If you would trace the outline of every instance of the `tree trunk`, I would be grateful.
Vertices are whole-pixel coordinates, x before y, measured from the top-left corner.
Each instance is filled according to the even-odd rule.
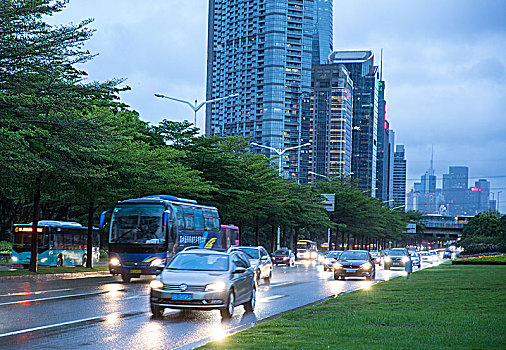
[[[347,236],[347,245],[346,250],[350,250],[350,234],[348,231]]]
[[[37,174],[35,181],[35,184],[33,200],[33,206],[32,229],[31,252],[29,271],[37,272],[37,264],[38,242],[38,226],[40,206],[41,190],[41,174]]]
[[[296,251],[296,244],[298,241],[298,240],[300,229],[301,228],[297,227],[295,229],[295,233],[294,242],[291,243],[293,243],[291,247],[289,248],[293,251]]]
[[[88,206],[88,221],[87,226],[88,224],[87,235],[87,250],[86,257],[87,255],[86,264],[86,268],[92,268],[93,264],[93,249],[92,251],[93,245],[93,215],[95,210],[94,205],[94,201],[93,199],[89,201]]]
[[[342,238],[341,236],[342,239],[341,240],[342,247],[342,250],[344,250],[345,238],[345,233],[343,229],[343,232],[341,234]]]
[[[259,244],[259,219],[257,215],[255,218],[255,245],[258,246]]]
[[[274,251],[275,249],[275,241],[276,233],[276,229],[274,225],[271,225],[271,251]]]

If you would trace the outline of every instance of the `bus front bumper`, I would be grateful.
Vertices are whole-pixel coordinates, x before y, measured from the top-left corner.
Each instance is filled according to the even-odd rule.
[[[146,275],[158,275],[162,271],[164,266],[125,266],[121,265],[117,266],[109,265],[109,270],[111,274],[131,275],[135,276]]]

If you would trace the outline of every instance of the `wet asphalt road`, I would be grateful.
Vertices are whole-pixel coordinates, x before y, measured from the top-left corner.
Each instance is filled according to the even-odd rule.
[[[357,288],[367,288],[372,284],[362,279],[335,281],[331,272],[324,272],[322,266],[298,263],[295,267],[275,267],[271,284],[260,283],[257,295],[257,305],[254,313],[245,313],[242,306],[237,307],[231,320],[223,323],[218,310],[181,312],[177,310],[166,310],[162,320],[153,319],[149,310],[149,283],[152,278],[133,279],[130,284],[123,283],[119,277],[101,277],[67,280],[28,282],[0,282],[0,349],[59,349],[63,347],[71,349],[158,349],[191,348],[209,340],[222,338],[231,332],[241,329],[270,316]],[[402,270],[385,271],[377,268],[376,281],[389,279],[404,274]]]

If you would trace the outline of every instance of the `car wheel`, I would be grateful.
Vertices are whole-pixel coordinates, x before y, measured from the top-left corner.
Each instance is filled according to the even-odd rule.
[[[124,282],[129,283],[131,280],[131,275],[129,274],[123,274],[125,273],[121,274],[121,277]]]
[[[250,300],[246,303],[244,304],[244,308],[246,312],[253,312],[255,308],[256,302],[256,289],[253,285],[252,294],[252,296]]]
[[[220,313],[223,319],[229,319],[232,317],[234,310],[235,296],[233,291],[230,291],[227,299],[227,303],[226,306],[220,309]]]
[[[63,258],[60,256],[58,256],[56,264],[57,267],[62,267],[63,265]]]
[[[334,280],[339,280],[340,278],[340,276],[338,274],[334,273]]]
[[[270,283],[272,276],[272,270],[271,270],[268,276],[269,277],[264,278],[264,282],[268,284]]]
[[[260,270],[257,270],[256,275],[256,284],[258,285],[260,284],[261,274]]]
[[[163,315],[165,308],[158,305],[151,304],[151,311],[153,315],[154,318],[161,318]]]
[[[385,265],[384,268],[386,270],[390,270],[390,266],[389,265]]]

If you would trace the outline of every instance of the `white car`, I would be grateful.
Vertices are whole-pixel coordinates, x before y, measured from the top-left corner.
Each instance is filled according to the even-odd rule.
[[[272,260],[265,248],[261,246],[233,246],[228,249],[228,253],[234,250],[239,250],[243,252],[248,256],[250,264],[255,269],[256,273],[256,279],[258,285],[261,279],[264,279],[264,283],[270,283],[272,276],[273,265]]]
[[[434,260],[433,256],[430,252],[426,251],[423,251],[419,253],[421,260],[422,263],[428,263],[430,264],[434,263]]]

